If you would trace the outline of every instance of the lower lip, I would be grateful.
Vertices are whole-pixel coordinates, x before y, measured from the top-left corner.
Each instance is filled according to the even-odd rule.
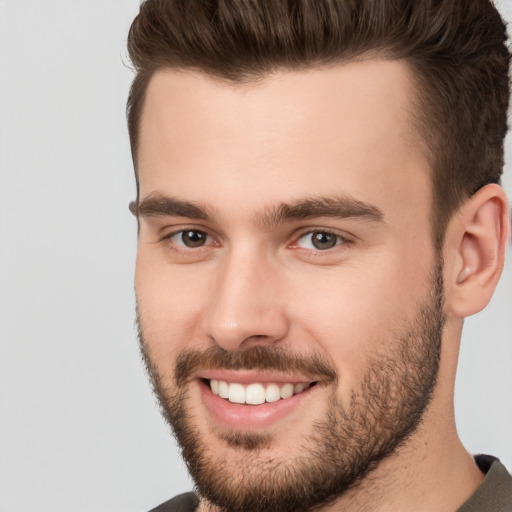
[[[235,404],[214,394],[207,383],[199,381],[202,400],[205,406],[216,423],[220,426],[232,429],[242,429],[248,431],[255,430],[271,426],[286,417],[292,414],[300,408],[303,402],[317,386],[313,386],[287,399],[281,399],[275,402],[265,403],[258,405]]]

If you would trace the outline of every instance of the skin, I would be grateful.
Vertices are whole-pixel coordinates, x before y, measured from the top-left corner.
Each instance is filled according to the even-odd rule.
[[[173,387],[174,364],[184,349],[203,351],[214,345],[235,352],[258,346],[277,346],[297,355],[325,357],[338,371],[337,398],[347,403],[360,384],[373,354],[382,352],[382,333],[397,331],[404,322],[412,322],[429,289],[429,277],[435,262],[430,226],[432,191],[429,165],[410,115],[415,91],[405,63],[372,59],[326,68],[298,72],[280,71],[257,83],[233,85],[195,72],[159,71],[150,83],[142,117],[138,164],[141,204],[149,198],[173,198],[199,205],[209,218],[198,218],[197,213],[138,211],[140,227],[136,275],[136,288],[141,326],[150,358],[165,386]],[[397,452],[380,463],[370,478],[321,510],[355,510],[455,510],[468,498],[483,478],[457,437],[453,411],[453,388],[463,317],[482,309],[490,298],[500,274],[508,230],[506,198],[500,188],[490,184],[465,203],[449,225],[444,249],[445,321],[438,382],[420,427]],[[316,386],[295,410],[257,432],[270,435],[273,443],[258,456],[290,461],[297,456],[301,443],[325,414],[329,396],[326,387]],[[188,397],[192,421],[211,451],[227,461],[224,470],[235,474],[248,455],[219,437],[219,423],[204,406],[198,386],[192,383]],[[337,217],[322,215],[304,219],[269,219],[269,211],[310,198],[334,197],[362,203],[380,214]],[[308,232],[328,231],[340,237],[336,246],[323,252],[312,247]],[[183,247],[179,230],[199,230],[208,234],[207,244],[197,248]],[[231,425],[220,425],[224,433],[238,429]],[[246,424],[238,430],[253,432]],[[210,509],[203,500],[201,510]]]

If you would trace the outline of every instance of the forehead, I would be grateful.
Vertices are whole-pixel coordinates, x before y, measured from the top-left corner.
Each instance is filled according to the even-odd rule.
[[[166,70],[156,73],[149,84],[141,124],[138,164],[141,197],[158,192],[228,208],[244,196],[243,211],[260,205],[293,200],[308,195],[347,194],[366,201],[400,200],[406,190],[425,196],[430,194],[429,171],[412,120],[414,89],[409,69],[404,62],[371,59],[336,66],[298,71],[281,71],[247,84],[234,84],[198,73]]]

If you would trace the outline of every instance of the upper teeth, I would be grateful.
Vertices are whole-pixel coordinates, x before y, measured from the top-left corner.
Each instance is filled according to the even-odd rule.
[[[228,400],[233,403],[257,405],[266,402],[274,402],[278,400],[288,398],[295,394],[300,393],[311,384],[301,383],[294,384],[290,383],[281,384],[273,383],[266,384],[254,383],[248,385],[244,385],[237,383],[230,383],[220,380],[210,379],[210,385],[211,389],[214,394]]]

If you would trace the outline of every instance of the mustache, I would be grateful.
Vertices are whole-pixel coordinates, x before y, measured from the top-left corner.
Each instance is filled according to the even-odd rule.
[[[182,351],[176,360],[174,376],[177,386],[184,386],[198,369],[209,370],[258,370],[263,371],[272,370],[284,373],[298,373],[312,381],[323,381],[330,383],[337,381],[337,370],[327,361],[318,355],[304,356],[293,354],[281,347],[257,346],[241,351],[228,351],[219,346],[213,346],[203,351],[189,350]]]

